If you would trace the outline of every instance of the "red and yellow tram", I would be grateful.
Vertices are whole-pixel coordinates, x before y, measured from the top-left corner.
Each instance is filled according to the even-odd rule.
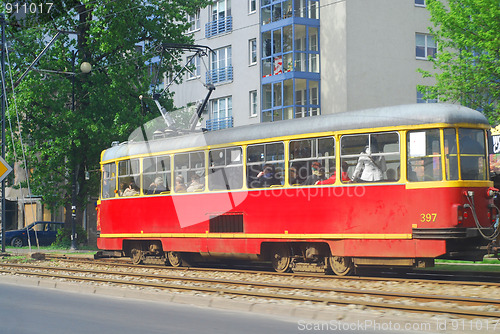
[[[488,121],[481,113],[461,106],[442,104],[419,104],[374,109],[252,125],[211,132],[200,132],[139,142],[129,142],[113,146],[101,153],[102,186],[98,209],[98,246],[104,254],[130,256],[134,262],[158,261],[177,266],[202,258],[264,260],[271,261],[276,271],[322,271],[330,269],[338,275],[349,274],[356,266],[432,266],[435,258],[481,260],[487,252],[487,245],[497,237],[496,219],[498,213],[493,201],[494,190],[489,180],[487,146]]]

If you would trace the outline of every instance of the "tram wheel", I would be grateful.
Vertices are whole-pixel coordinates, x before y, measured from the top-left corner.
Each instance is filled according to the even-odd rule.
[[[354,264],[351,258],[347,257],[335,256],[330,256],[329,259],[329,263],[330,267],[334,274],[335,274],[339,276],[344,276],[348,275],[352,273],[354,268]]]
[[[272,265],[275,271],[280,273],[289,272],[291,269],[290,265],[291,265],[292,260],[290,247],[284,244],[274,248],[272,256]]]
[[[131,256],[132,262],[134,265],[138,265],[143,263],[144,259],[144,253],[142,250],[136,249],[135,248],[131,250]]]
[[[181,255],[181,253],[170,251],[167,254],[167,256],[168,260],[172,267],[179,267],[183,266],[183,259]]]

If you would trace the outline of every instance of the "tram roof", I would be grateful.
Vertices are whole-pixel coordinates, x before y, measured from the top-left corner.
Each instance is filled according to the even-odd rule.
[[[103,152],[102,161],[106,161],[125,157],[173,150],[177,150],[230,143],[234,143],[278,137],[323,132],[390,127],[409,126],[427,124],[480,124],[489,125],[485,115],[475,110],[457,105],[437,103],[439,104],[416,104],[385,107],[339,113],[274,122],[262,123],[231,128],[210,132],[201,132],[153,140],[137,142],[127,142],[110,148]]]

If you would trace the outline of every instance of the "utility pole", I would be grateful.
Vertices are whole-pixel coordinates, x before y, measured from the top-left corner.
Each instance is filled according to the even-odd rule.
[[[5,159],[5,108],[6,104],[5,101],[6,97],[5,70],[5,15],[0,13],[0,21],[2,29],[1,46],[2,50],[1,57],[1,69],[2,91],[1,107],[2,121],[2,134],[1,155],[2,159]],[[2,242],[1,251],[5,253],[5,239],[6,217],[6,211],[5,188],[5,180],[6,179],[2,180],[1,189],[2,194],[1,203],[1,230]]]

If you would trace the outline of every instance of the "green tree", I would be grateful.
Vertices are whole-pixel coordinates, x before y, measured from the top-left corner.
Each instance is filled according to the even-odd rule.
[[[32,192],[42,196],[45,203],[52,208],[69,205],[74,174],[79,184],[78,205],[80,209],[90,194],[97,195],[100,177],[99,162],[101,151],[109,147],[112,141],[124,141],[135,128],[158,116],[156,109],[151,108],[152,112],[145,112],[138,95],[148,95],[155,72],[174,71],[180,67],[174,59],[179,53],[165,53],[161,58],[159,48],[164,43],[192,43],[192,36],[184,33],[189,26],[186,18],[210,3],[206,0],[150,0],[146,1],[132,0],[111,1],[107,0],[54,1],[49,13],[47,7],[38,7],[43,10],[36,15],[28,13],[22,20],[12,14],[8,18],[8,30],[10,73],[15,81],[47,44],[48,40],[59,30],[72,31],[79,34],[62,34],[15,90],[9,93],[8,117],[16,124],[16,104],[20,117],[20,124],[13,129],[14,145],[18,145],[21,134],[26,145]],[[91,74],[82,74],[79,69],[83,61],[91,63],[93,67]],[[48,73],[42,70],[73,72],[73,63],[75,75]],[[165,106],[173,106],[168,96],[162,101]],[[90,172],[90,180],[85,179],[85,171]],[[154,72],[152,62],[156,63]]]
[[[437,84],[429,90],[428,98],[438,98],[442,101],[456,102],[483,111],[493,125],[500,121],[500,107],[499,103],[500,87],[500,4],[498,0],[427,0],[427,7],[431,15],[431,20],[434,26],[430,28],[430,32],[436,37],[438,44],[438,52],[436,57],[431,59],[435,65],[433,73],[421,71],[424,76],[434,76]],[[426,87],[420,87],[425,94]]]

